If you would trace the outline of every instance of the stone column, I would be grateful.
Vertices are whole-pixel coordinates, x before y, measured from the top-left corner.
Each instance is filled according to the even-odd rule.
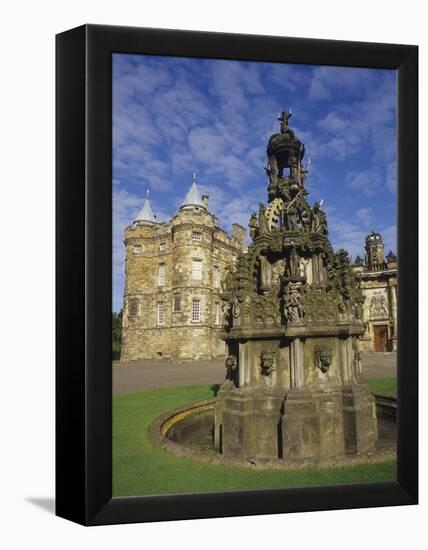
[[[296,338],[291,341],[290,346],[290,375],[291,388],[302,388],[304,385],[304,367],[303,346],[303,342],[298,338]]]
[[[345,385],[352,383],[353,379],[352,372],[352,337],[347,337],[349,338],[339,340],[339,353],[342,379],[342,383]]]
[[[250,371],[251,367],[249,359],[248,346],[249,346],[248,342],[241,342],[239,345],[239,385],[242,386],[248,385],[250,382],[251,375]]]
[[[262,292],[267,292],[271,290],[272,282],[272,266],[268,260],[265,256],[261,256],[260,261],[260,278],[261,288]]]

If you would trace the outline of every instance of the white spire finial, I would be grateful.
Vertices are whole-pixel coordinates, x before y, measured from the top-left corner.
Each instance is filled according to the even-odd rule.
[[[194,170],[193,175],[192,182],[195,183],[196,183],[196,173]]]
[[[292,110],[290,106],[289,110],[289,114],[292,114]]]
[[[149,188],[147,188],[146,193],[146,198],[149,199],[149,195],[150,193]]]

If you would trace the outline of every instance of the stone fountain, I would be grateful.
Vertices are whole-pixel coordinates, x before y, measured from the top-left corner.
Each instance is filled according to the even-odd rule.
[[[252,243],[238,259],[236,267],[230,269],[223,282],[222,297],[225,303],[223,337],[227,344],[226,379],[219,390],[215,407],[214,448],[225,456],[247,459],[300,459],[321,460],[372,450],[378,438],[375,400],[361,373],[359,340],[365,329],[361,320],[363,297],[345,249],[334,252],[328,238],[327,217],[320,202],[309,206],[305,184],[308,173],[303,164],[305,148],[288,124],[291,113],[283,112],[280,116],[280,133],[271,135],[267,148],[268,204],[259,203],[259,213],[252,213],[249,225]]]

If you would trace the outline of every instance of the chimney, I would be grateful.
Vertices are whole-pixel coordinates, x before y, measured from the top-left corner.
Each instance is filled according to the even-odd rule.
[[[202,195],[202,200],[207,210],[208,210],[208,204],[209,196],[207,195]]]
[[[233,222],[232,227],[232,237],[233,237],[239,241],[243,245],[245,244],[246,234],[246,229],[239,224]]]

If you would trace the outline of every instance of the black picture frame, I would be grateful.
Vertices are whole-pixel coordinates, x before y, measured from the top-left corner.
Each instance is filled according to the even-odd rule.
[[[56,249],[57,304],[56,361],[56,515],[86,525],[185,519],[414,504],[418,503],[418,348],[417,344],[418,266],[418,50],[417,46],[352,42],[108,26],[85,25],[57,35],[56,40],[56,216],[57,220]],[[398,73],[398,221],[399,295],[398,306],[399,337],[397,360],[398,387],[397,454],[397,481],[288,489],[112,498],[112,411],[111,310],[112,261],[111,75],[112,53],[119,52],[179,56],[396,69]]]

